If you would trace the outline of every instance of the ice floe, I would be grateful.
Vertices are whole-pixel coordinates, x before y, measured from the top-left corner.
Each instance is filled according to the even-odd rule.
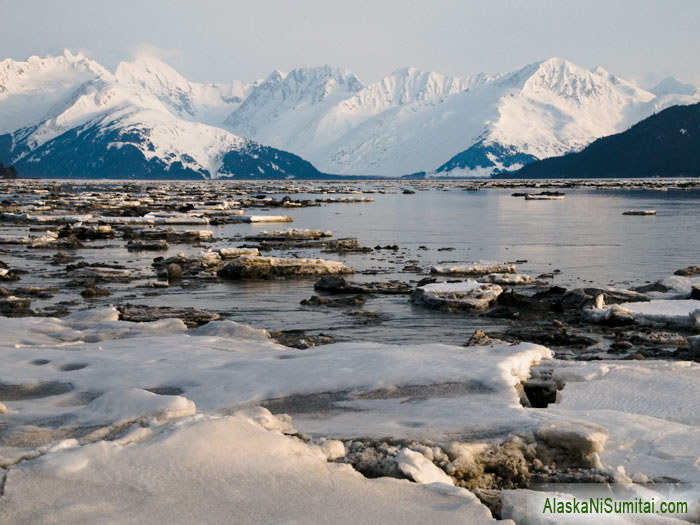
[[[477,261],[469,263],[457,265],[438,265],[431,267],[430,271],[434,274],[447,275],[473,275],[475,276],[496,273],[515,273],[515,265],[501,262],[485,261]]]

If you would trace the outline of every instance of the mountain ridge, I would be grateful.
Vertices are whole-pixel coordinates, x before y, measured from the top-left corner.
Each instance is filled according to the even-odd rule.
[[[700,103],[690,105],[670,107],[639,122],[626,131],[598,139],[580,151],[531,163],[510,176],[517,178],[575,178],[694,177],[700,176]]]
[[[0,161],[17,165],[21,172],[39,172],[60,156],[57,149],[69,147],[91,153],[81,168],[88,177],[91,168],[109,160],[124,168],[126,160],[115,160],[117,150],[126,146],[135,169],[147,169],[149,176],[171,176],[170,169],[197,177],[239,176],[226,171],[224,158],[238,158],[236,164],[246,177],[322,177],[328,175],[397,177],[422,171],[428,177],[471,177],[513,171],[537,160],[578,151],[600,137],[612,135],[669,106],[700,101],[700,89],[668,78],[649,91],[599,68],[591,71],[556,57],[532,63],[512,72],[498,75],[448,76],[407,66],[367,86],[349,70],[325,66],[271,72],[264,80],[208,84],[194,83],[157,58],[145,56],[118,65],[114,74],[89,58],[66,50],[62,56],[0,61],[0,145]],[[78,173],[78,165],[61,156],[66,172]],[[92,146],[82,147],[80,136]]]

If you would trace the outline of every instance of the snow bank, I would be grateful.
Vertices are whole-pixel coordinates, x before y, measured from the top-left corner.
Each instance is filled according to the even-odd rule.
[[[9,470],[0,507],[4,520],[13,523],[83,522],[220,523],[276,523],[305,522],[328,523],[402,523],[467,522],[477,524],[494,522],[487,509],[471,494],[447,495],[408,481],[386,478],[367,480],[347,465],[328,463],[320,450],[297,439],[266,430],[238,416],[220,417],[201,417],[157,427],[133,441],[103,441],[78,447],[73,439],[68,447],[48,453],[35,460],[25,462]]]

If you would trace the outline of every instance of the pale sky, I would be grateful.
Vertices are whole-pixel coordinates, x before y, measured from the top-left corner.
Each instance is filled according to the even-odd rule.
[[[23,60],[32,55],[61,54],[64,48],[84,53],[113,71],[119,61],[131,59],[142,50],[149,50],[191,80],[201,82],[226,82],[234,79],[249,80],[266,77],[271,71],[326,64],[350,69],[368,84],[396,70],[407,65],[451,75],[504,73],[556,55],[590,69],[600,66],[619,76],[650,85],[668,75],[700,85],[700,0],[492,0],[488,1],[464,0],[342,0],[190,0],[0,0],[0,58]]]

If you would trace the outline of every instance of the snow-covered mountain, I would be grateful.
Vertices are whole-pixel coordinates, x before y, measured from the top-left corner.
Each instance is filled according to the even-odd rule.
[[[316,104],[310,86],[302,95],[296,90],[293,104],[285,95],[289,91],[283,76],[271,77],[251,94],[256,103],[244,102],[225,122],[234,132],[296,153],[308,159],[322,170],[336,173],[398,176],[418,172],[441,176],[487,176],[495,172],[514,169],[534,160],[581,149],[597,138],[621,131],[638,121],[670,105],[691,103],[698,99],[681,90],[657,95],[616,77],[601,68],[591,72],[563,59],[551,58],[506,75],[463,77],[446,77],[436,73],[407,68],[395,72],[378,82],[364,87],[338,101],[331,96]],[[320,78],[331,78],[328,68]]]
[[[426,165],[436,167],[463,145],[464,126],[459,122],[453,131],[439,106],[453,97],[487,81],[483,74],[473,78],[448,77],[435,73],[406,68],[393,73],[379,82],[364,87],[354,74],[325,67],[311,70],[296,70],[285,77],[273,74],[227,119],[226,124],[235,132],[297,153],[306,158],[312,158],[320,169],[337,173],[397,176],[409,173],[417,166]],[[454,132],[463,138],[459,141],[451,141]],[[298,82],[298,76],[305,78],[308,82]]]
[[[165,63],[152,57],[142,56],[131,62],[121,62],[116,70],[115,76],[118,83],[142,88],[155,96],[179,117],[188,120],[219,126],[231,112],[239,106],[260,82],[250,82],[234,81],[228,84],[200,84],[189,81]]]
[[[39,121],[54,106],[67,98],[84,83],[101,78],[112,78],[111,74],[99,64],[81,55],[73,55],[67,50],[64,55],[54,57],[50,56],[43,58],[33,56],[23,63],[7,59],[0,62],[0,134],[11,132]]]
[[[689,95],[696,95],[700,88],[692,84],[681,82],[672,77],[666,77],[650,90],[653,94],[660,95],[678,94]]]
[[[16,166],[21,174],[58,177],[165,178],[247,177],[282,178],[291,176],[314,177],[323,175],[307,162],[294,155],[244,139],[223,128],[203,123],[219,114],[221,120],[241,102],[234,97],[246,95],[250,87],[240,83],[227,86],[207,86],[190,83],[166,65],[154,59],[121,64],[114,75],[85,57],[66,52],[62,57],[31,58],[26,62],[4,61],[0,66],[0,113],[6,134],[0,136],[0,159]]]
[[[550,58],[505,75],[452,77],[406,67],[374,83],[365,86],[352,72],[327,66],[295,69],[287,73],[273,71],[264,81],[203,84],[192,82],[159,60],[148,56],[119,64],[114,74],[88,58],[66,52],[63,56],[0,61],[0,162],[17,164],[20,173],[58,176],[99,174],[103,176],[198,177],[238,176],[251,177],[311,177],[331,173],[351,175],[482,176],[517,168],[535,160],[580,150],[598,138],[616,133],[667,107],[700,101],[700,89],[668,77],[649,92],[600,68],[591,71],[559,58]]]

